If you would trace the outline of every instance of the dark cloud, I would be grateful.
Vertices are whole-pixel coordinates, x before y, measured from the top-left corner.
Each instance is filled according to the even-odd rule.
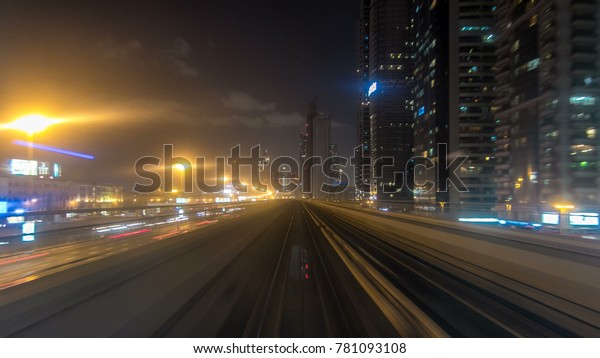
[[[180,75],[194,77],[198,76],[198,71],[184,60],[178,58],[174,58],[172,57],[170,58],[169,59],[169,66],[175,69]]]
[[[168,54],[167,59],[168,65],[176,70],[180,75],[194,77],[198,76],[198,70],[191,65],[191,64],[187,62],[187,58],[191,56],[192,48],[189,43],[185,40],[178,37],[173,40],[169,47],[167,51]]]
[[[262,112],[271,111],[275,110],[275,103],[262,103],[257,100],[251,96],[249,94],[237,91],[232,91],[222,101],[226,108],[238,110],[251,112],[255,111]]]
[[[192,49],[189,43],[185,40],[181,38],[177,38],[173,40],[171,50],[174,55],[180,57],[186,57],[190,56]]]
[[[105,39],[98,43],[98,47],[102,55],[102,56],[113,59],[122,59],[130,56],[138,52],[142,49],[142,45],[140,41],[133,39],[122,43],[118,43],[112,39]]]
[[[256,115],[234,115],[218,118],[210,122],[212,125],[219,126],[252,127],[253,128],[263,128],[267,131],[274,129],[286,128],[291,129],[296,129],[302,124],[304,117],[297,112],[286,114],[279,112],[273,112],[269,113]]]

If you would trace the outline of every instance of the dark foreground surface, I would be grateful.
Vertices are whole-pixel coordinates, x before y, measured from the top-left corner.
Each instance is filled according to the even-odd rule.
[[[454,223],[313,202],[275,201],[251,206],[239,213],[216,220],[187,223],[188,229],[174,231],[138,230],[137,235],[110,237],[40,249],[19,256],[0,259],[0,336],[11,337],[433,337],[439,336],[506,337],[600,336],[600,246],[597,242],[571,241],[497,229],[474,228]]]

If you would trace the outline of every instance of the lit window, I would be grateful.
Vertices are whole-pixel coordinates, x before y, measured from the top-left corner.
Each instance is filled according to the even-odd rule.
[[[520,40],[516,40],[513,44],[511,49],[512,51],[513,52],[517,52],[515,51],[519,50],[520,46]]]
[[[540,62],[539,58],[535,58],[537,59],[532,60],[527,63],[527,71],[531,71],[537,69],[539,66]]]
[[[538,21],[538,16],[537,14],[533,16],[532,17],[529,22],[529,27],[532,27],[536,25]]]
[[[586,131],[587,138],[591,139],[595,139],[597,134],[596,128],[588,128]]]
[[[592,96],[574,96],[570,98],[570,103],[574,105],[587,106],[591,106],[595,105],[596,101],[596,98]]]

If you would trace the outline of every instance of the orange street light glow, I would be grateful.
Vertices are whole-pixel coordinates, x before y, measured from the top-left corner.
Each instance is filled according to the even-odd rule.
[[[568,204],[558,204],[553,206],[556,208],[559,209],[574,209],[575,207],[575,206]]]
[[[10,123],[5,124],[0,128],[6,129],[17,130],[25,133],[31,136],[36,133],[42,132],[50,126],[62,122],[61,120],[57,119],[50,118],[46,116],[39,114],[30,114],[19,118]]]

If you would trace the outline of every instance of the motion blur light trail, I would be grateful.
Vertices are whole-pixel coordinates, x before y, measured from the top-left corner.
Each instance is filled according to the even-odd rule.
[[[0,266],[14,263],[32,259],[42,257],[48,255],[49,253],[45,252],[47,253],[43,253],[32,255],[26,256],[14,259],[2,261],[0,262]]]
[[[109,238],[112,239],[116,239],[123,238],[140,234],[150,232],[150,230],[144,229],[145,230],[140,230],[122,234],[110,236]]]
[[[96,158],[92,155],[86,154],[58,148],[48,146],[20,140],[14,140],[12,143],[16,145],[27,147],[31,147],[40,150],[76,157],[89,160],[93,160]]]
[[[61,246],[53,248],[50,255],[0,266],[0,337],[452,337],[600,337],[600,284],[597,279],[600,268],[600,248],[597,242],[564,239],[550,235],[459,223],[392,212],[386,213],[346,203],[278,200],[244,205],[244,212],[225,219],[218,207],[200,210],[215,212],[211,220],[192,214],[185,225],[162,216],[143,219],[166,224],[154,229],[137,228],[100,237],[87,227],[84,241],[73,236]],[[122,222],[103,223],[104,228],[126,226]],[[167,216],[179,215],[178,210],[171,210]],[[137,225],[140,218],[129,219]]]

